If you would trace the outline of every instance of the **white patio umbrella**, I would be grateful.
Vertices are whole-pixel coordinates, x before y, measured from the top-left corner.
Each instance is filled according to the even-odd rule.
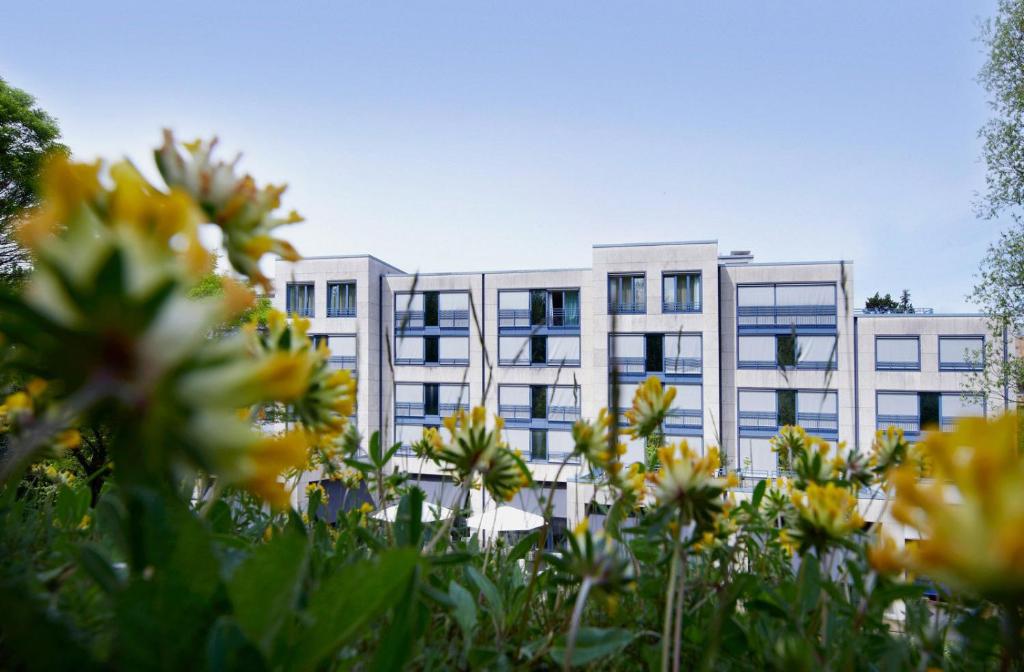
[[[468,518],[466,522],[468,527],[472,530],[480,531],[486,534],[502,532],[527,531],[544,526],[544,520],[541,516],[507,505],[502,505]]]
[[[453,515],[453,511],[446,507],[436,504],[424,502],[421,511],[421,521],[425,523],[444,521]],[[395,522],[398,512],[399,506],[396,504],[375,512],[371,515],[374,519]]]

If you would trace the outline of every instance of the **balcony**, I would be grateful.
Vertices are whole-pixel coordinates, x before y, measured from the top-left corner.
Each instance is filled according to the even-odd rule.
[[[609,301],[608,308],[609,314],[646,314],[646,304],[645,300],[631,302],[625,301]]]
[[[402,333],[406,330],[420,330],[424,328],[424,311],[420,310],[396,310],[395,315],[395,329],[397,333]]]
[[[810,433],[833,434],[838,433],[838,416],[834,414],[798,412],[796,418],[797,424],[801,426]]]
[[[702,360],[698,357],[666,357],[664,360],[664,370],[665,374],[688,375],[700,375],[702,372]]]
[[[333,355],[328,358],[328,369],[332,371],[339,370],[343,370],[355,371],[357,364],[357,356],[333,356]]]
[[[672,408],[669,412],[664,423],[666,429],[676,428],[685,429],[700,429],[703,425],[703,415],[701,409],[692,409]]]
[[[349,307],[329,306],[327,309],[327,318],[333,318],[356,317],[356,308],[353,306]]]
[[[899,415],[885,415],[881,414],[877,416],[876,427],[880,430],[886,430],[891,426],[901,430],[905,433],[910,434],[917,434],[921,430],[919,417],[915,416]]]
[[[552,309],[546,315],[544,324],[533,324],[530,309],[501,309],[498,313],[498,327],[506,329],[532,329],[539,330],[544,327],[553,331],[578,331],[580,327],[579,312],[574,310],[567,314],[565,309]]]
[[[763,327],[778,328],[801,327],[835,327],[837,323],[836,305],[801,305],[797,306],[737,306],[737,323],[739,327]]]
[[[920,363],[907,361],[901,362],[876,361],[876,371],[920,371]]]
[[[553,422],[573,422],[581,418],[581,413],[579,407],[573,406],[549,406],[548,410],[547,419]]]
[[[739,430],[769,431],[773,433],[778,431],[778,414],[773,411],[740,411],[738,414]]]
[[[395,401],[395,411],[396,417],[403,417],[424,418],[424,404],[421,402],[405,402]]]
[[[701,312],[701,305],[700,301],[689,301],[684,300],[680,301],[662,301],[662,313],[697,313]]]
[[[469,310],[440,310],[438,313],[438,327],[444,329],[467,329],[469,326]]]

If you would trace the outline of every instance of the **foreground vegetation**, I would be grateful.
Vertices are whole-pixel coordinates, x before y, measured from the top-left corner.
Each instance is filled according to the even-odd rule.
[[[251,286],[267,285],[258,267],[263,254],[297,255],[275,231],[299,216],[277,214],[281,187],[262,187],[211,156],[212,143],[177,144],[169,134],[155,156],[164,185],[149,184],[131,164],[86,165],[55,158],[44,177],[45,200],[18,229],[34,265],[27,285],[0,295],[3,372],[15,387],[4,402],[0,515],[0,664],[3,668],[236,669],[526,669],[589,666],[595,669],[948,669],[1021,668],[1022,599],[1024,595],[1024,460],[1017,450],[1015,418],[966,421],[952,434],[935,433],[913,447],[896,430],[878,435],[871,455],[838,449],[791,426],[773,442],[792,477],[742,486],[735,475],[723,472],[716,449],[697,455],[684,443],[663,445],[647,463],[623,464],[620,438],[659,436],[674,393],[652,378],[640,388],[623,425],[607,414],[575,424],[575,454],[591,473],[606,514],[602,530],[583,524],[547,550],[548,525],[512,543],[483,546],[461,534],[455,520],[422,524],[423,491],[387,466],[394,451],[375,435],[365,444],[346,421],[354,405],[355,383],[346,371],[329,371],[326,350],[310,343],[304,322],[265,311],[239,329],[223,329],[256,304]],[[463,495],[478,487],[499,502],[535,485],[521,458],[502,441],[502,421],[477,408],[446,419],[443,431],[427,431],[416,452],[446,469]],[[298,474],[311,468],[352,488],[365,481],[379,508],[400,503],[395,523],[374,520],[371,505],[342,512],[329,524],[321,514],[326,492],[312,485],[299,512],[289,491]],[[856,498],[863,493],[892,503],[891,514],[925,537],[907,550],[861,519]],[[220,227],[226,259],[244,281],[222,280],[220,291],[195,291],[208,277],[214,255],[198,239],[201,226]],[[288,418],[287,430],[269,431],[275,418]]]

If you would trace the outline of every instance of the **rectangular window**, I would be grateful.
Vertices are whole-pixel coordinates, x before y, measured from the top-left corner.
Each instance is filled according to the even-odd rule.
[[[984,397],[980,395],[953,393],[942,393],[941,398],[941,408],[942,430],[951,431],[956,421],[963,418],[981,416],[985,415],[985,408]]]
[[[686,384],[684,385],[669,385],[676,390],[676,396],[665,422],[666,428],[701,428],[703,423],[702,412],[702,385],[696,385]]]
[[[876,336],[876,370],[920,370],[920,342],[918,337],[890,337]]]
[[[400,336],[396,338],[396,350],[395,357],[396,363],[418,363],[423,361],[424,357],[424,341],[423,337],[402,337]]]
[[[580,363],[580,338],[577,336],[546,336],[547,364],[555,366],[578,366]]]
[[[609,393],[610,404],[621,410],[630,408],[636,393],[639,387],[638,383],[622,383],[614,387],[610,386]],[[617,399],[614,397],[617,393]]]
[[[955,337],[939,336],[939,371],[976,371],[982,369],[982,356],[984,345],[984,337]]]
[[[777,467],[777,457],[771,446],[769,438],[740,438],[740,466],[743,471],[748,472],[765,474],[775,471]]]
[[[547,337],[543,336],[530,336],[531,345],[530,362],[533,364],[547,364],[547,350],[546,345]]]
[[[645,372],[662,372],[664,368],[663,334],[646,334],[645,339],[646,354],[645,357]]]
[[[401,334],[409,330],[415,330],[424,328],[424,295],[420,293],[395,293],[395,329],[397,333]]]
[[[530,291],[500,291],[499,296],[499,327],[530,327]]]
[[[941,425],[940,400],[940,394],[931,392],[923,392],[919,394],[920,408],[920,427],[925,430],[930,429],[938,429]]]
[[[549,293],[549,327],[579,328],[580,323],[579,290],[554,290]]]
[[[530,418],[532,413],[531,400],[531,388],[527,386],[513,385],[500,385],[499,390],[499,414],[506,420],[526,420]]]
[[[431,363],[436,364],[439,360],[439,345],[438,336],[425,336],[423,339],[423,359],[425,363]]]
[[[763,430],[775,431],[778,426],[778,396],[774,390],[740,390],[738,394],[738,412],[740,429]]]
[[[443,384],[439,386],[439,414],[446,417],[452,415],[457,409],[469,410],[470,401],[469,398],[469,386],[462,384]]]
[[[547,388],[548,392],[548,419],[554,421],[574,421],[580,418],[580,388],[576,386],[552,386]]]
[[[547,419],[547,387],[542,385],[539,386],[535,385],[530,387],[531,409],[531,418],[538,419]]]
[[[439,386],[435,383],[429,383],[423,385],[424,409],[424,414],[434,416],[439,415]]]
[[[820,435],[838,432],[838,393],[834,391],[798,391],[796,395],[796,422],[810,433]]]
[[[673,273],[663,275],[663,313],[699,312],[701,308],[701,273]]]
[[[571,431],[562,431],[548,430],[546,439],[547,445],[547,460],[555,462],[560,462],[573,452],[575,445]],[[571,463],[576,460],[570,460]]]
[[[424,321],[423,323],[425,327],[434,327],[439,326],[439,316],[440,306],[439,293],[435,291],[430,292],[424,292],[423,296],[424,312]]]
[[[829,370],[837,370],[837,336],[815,336],[797,335],[796,340],[796,355],[798,368]]]
[[[837,318],[836,289],[835,283],[818,283],[814,284],[740,285],[737,289],[737,318],[739,327],[771,327],[776,328],[795,327],[835,327]]]
[[[446,292],[438,295],[438,326],[442,328],[469,328],[469,294],[465,292]]]
[[[665,372],[671,374],[700,374],[702,370],[702,337],[698,334],[666,333],[663,342]]]
[[[609,340],[609,367],[621,373],[643,374],[645,370],[645,337],[641,335],[632,335],[612,334]]]
[[[545,326],[547,321],[547,292],[544,290],[531,290],[530,295],[530,326]]]
[[[287,283],[286,288],[286,312],[290,315],[295,315],[305,317],[314,317],[314,287],[313,283]]]
[[[511,449],[516,450],[520,450],[523,454],[527,454],[530,449],[530,430],[525,428],[507,428],[503,433],[503,438]]]
[[[424,414],[424,390],[423,385],[416,383],[395,383],[395,413],[396,417],[422,417]]]
[[[920,417],[920,401],[917,393],[890,393],[882,392],[877,394],[876,401],[876,428],[882,430],[892,426],[909,433],[917,433],[921,430]]]
[[[534,429],[530,431],[530,452],[531,460],[544,461],[548,460],[547,441],[547,434],[546,430],[540,429]]]
[[[499,336],[499,365],[506,366],[530,365],[530,336]]]
[[[790,368],[795,367],[797,362],[796,353],[796,337],[793,335],[777,335],[776,342],[776,360],[779,368]]]
[[[778,426],[793,425],[797,425],[797,395],[796,391],[790,390],[779,390],[777,394],[778,396]]]
[[[743,368],[749,368],[772,369],[776,368],[776,340],[774,336],[738,336],[738,367]]]
[[[465,336],[442,336],[438,339],[436,336],[438,344],[438,362],[444,364],[464,364],[468,363],[469,357],[469,339]]]
[[[356,282],[327,282],[327,317],[354,317],[356,314]]]
[[[609,275],[608,297],[609,301],[608,309],[610,314],[641,314],[646,312],[645,276],[641,274],[631,274],[627,275]]]
[[[330,353],[328,359],[328,366],[333,370],[344,369],[355,370],[357,361],[357,341],[356,336],[346,335],[333,335],[329,336],[321,337],[325,342]]]

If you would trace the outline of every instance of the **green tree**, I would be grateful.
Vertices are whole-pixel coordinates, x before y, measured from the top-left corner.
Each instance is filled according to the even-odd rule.
[[[267,324],[267,318],[272,308],[271,300],[266,296],[259,294],[254,305],[229,324],[224,325],[224,330],[230,330],[250,321],[255,317],[257,323],[260,328],[265,328]],[[188,292],[188,297],[196,299],[210,297],[218,297],[223,295],[223,275],[218,273],[216,265],[214,269],[195,284]]]
[[[0,282],[8,282],[24,274],[28,260],[25,252],[14,238],[13,233],[19,213],[37,202],[37,180],[40,168],[48,155],[54,151],[67,153],[67,148],[58,142],[60,134],[56,121],[38,106],[31,95],[8,84],[0,77]]]
[[[871,313],[878,313],[889,314],[914,313],[915,309],[911,301],[909,290],[905,289],[901,292],[900,300],[894,300],[889,292],[883,296],[877,292],[866,300],[865,305],[865,311]]]

